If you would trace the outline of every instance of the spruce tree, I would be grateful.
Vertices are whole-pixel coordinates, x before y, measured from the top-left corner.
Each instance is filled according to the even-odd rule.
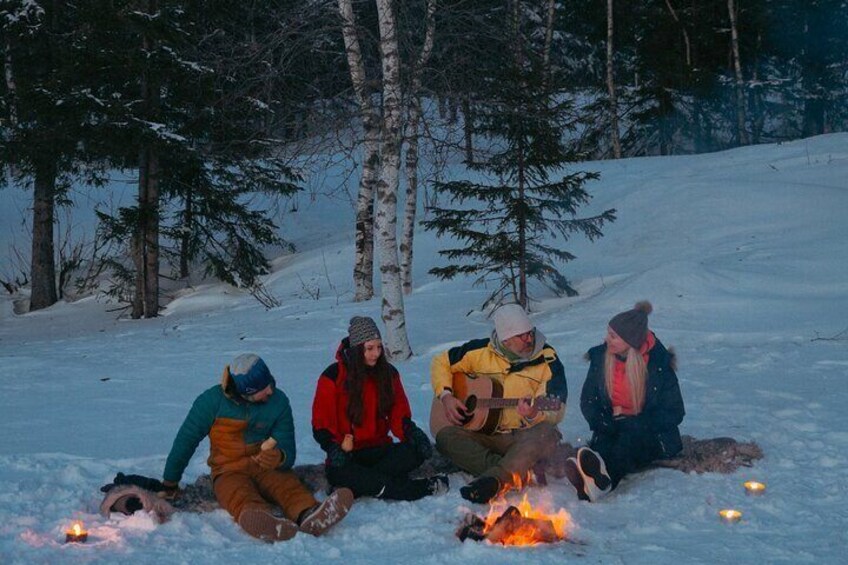
[[[575,259],[571,253],[547,240],[548,236],[565,240],[579,232],[592,240],[601,236],[603,223],[615,220],[615,210],[611,209],[593,217],[576,218],[578,208],[591,199],[583,185],[599,177],[597,173],[585,171],[564,172],[565,168],[580,157],[563,138],[573,105],[561,94],[560,74],[547,75],[538,51],[524,44],[520,37],[513,36],[513,53],[508,62],[489,77],[487,101],[477,106],[473,128],[475,134],[486,138],[492,149],[488,156],[466,166],[491,181],[461,180],[435,184],[435,189],[457,207],[430,207],[431,218],[422,223],[439,236],[449,235],[458,240],[461,245],[438,252],[452,262],[448,265],[431,269],[430,273],[444,279],[462,275],[477,276],[476,283],[494,282],[495,286],[483,307],[512,295],[526,308],[529,298],[528,279],[537,279],[558,294],[575,295],[576,291],[555,264]]]
[[[273,53],[257,50],[264,32],[270,33],[274,26],[267,13],[255,13],[250,6],[234,5],[213,6],[164,0],[152,4],[156,14],[126,9],[113,12],[112,21],[101,29],[118,30],[108,48],[114,62],[108,77],[116,92],[110,105],[112,133],[128,166],[156,176],[153,196],[145,191],[140,180],[138,201],[112,217],[100,214],[106,237],[123,242],[125,257],[111,257],[116,284],[113,294],[133,303],[133,317],[158,315],[158,277],[147,271],[166,259],[174,265],[176,276],[185,277],[193,263],[199,263],[205,272],[231,284],[250,288],[258,284],[258,277],[270,271],[264,248],[283,244],[267,211],[254,204],[255,195],[286,196],[298,190],[299,177],[284,160],[272,132],[274,111],[282,106],[279,83],[263,80]],[[133,265],[128,262],[126,255],[137,257]],[[140,246],[147,257],[139,262]]]
[[[77,4],[61,2],[41,3],[12,0],[0,4],[0,41],[4,54],[4,78],[0,91],[0,184],[10,179],[20,185],[33,187],[33,200],[30,310],[44,309],[57,301],[54,216],[56,205],[69,203],[65,193],[74,182],[97,184],[103,183],[105,155],[97,149],[102,132],[102,103],[98,90],[89,80],[96,67],[97,55],[87,38],[93,26],[88,12]]]

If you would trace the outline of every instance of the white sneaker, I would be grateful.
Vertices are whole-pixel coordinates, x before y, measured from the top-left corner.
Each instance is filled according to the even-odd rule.
[[[595,502],[608,494],[611,490],[612,484],[603,459],[598,453],[587,447],[581,447],[577,453],[577,467],[584,483],[584,492],[591,502]]]

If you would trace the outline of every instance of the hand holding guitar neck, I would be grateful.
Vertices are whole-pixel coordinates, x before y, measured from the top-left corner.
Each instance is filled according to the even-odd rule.
[[[444,407],[444,412],[446,417],[450,423],[457,426],[461,426],[467,422],[467,414],[465,404],[451,394],[446,394],[441,399],[442,406]]]
[[[525,418],[531,420],[535,419],[539,415],[539,410],[535,404],[535,399],[531,398],[523,398],[518,400],[516,409],[519,414],[520,415]]]

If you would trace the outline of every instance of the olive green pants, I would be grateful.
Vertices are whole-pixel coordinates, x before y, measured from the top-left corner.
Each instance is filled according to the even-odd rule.
[[[556,426],[545,421],[531,428],[516,430],[506,433],[485,434],[471,431],[455,426],[444,427],[436,436],[436,446],[439,451],[462,469],[476,476],[492,476],[498,478],[502,484],[512,484],[516,475],[523,481],[526,475],[539,460],[552,453],[561,436]]]

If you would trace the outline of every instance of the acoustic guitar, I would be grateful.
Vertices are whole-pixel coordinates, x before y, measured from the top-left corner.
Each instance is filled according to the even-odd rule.
[[[453,373],[453,395],[464,404],[466,411],[466,416],[462,427],[468,430],[489,434],[494,433],[498,428],[505,408],[513,408],[518,406],[519,398],[503,398],[503,385],[491,377],[470,375],[463,373]],[[447,418],[444,408],[439,398],[434,398],[431,408],[430,417],[430,432],[434,438],[443,427],[453,425]],[[542,410],[559,410],[562,405],[561,399],[555,398],[540,398],[531,399],[533,405]]]

